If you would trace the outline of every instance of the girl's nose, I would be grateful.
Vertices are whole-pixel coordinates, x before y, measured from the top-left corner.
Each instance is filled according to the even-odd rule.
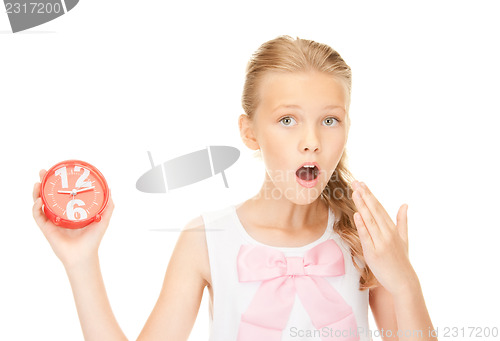
[[[301,144],[301,150],[308,151],[317,151],[319,148],[319,139],[316,132],[312,129],[308,129],[305,133]]]

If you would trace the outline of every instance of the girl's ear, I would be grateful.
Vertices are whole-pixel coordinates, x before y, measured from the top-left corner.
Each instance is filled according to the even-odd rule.
[[[239,123],[240,135],[242,139],[242,140],[247,147],[252,150],[256,150],[260,149],[260,147],[256,139],[254,134],[252,122],[246,114],[242,114],[239,118]]]

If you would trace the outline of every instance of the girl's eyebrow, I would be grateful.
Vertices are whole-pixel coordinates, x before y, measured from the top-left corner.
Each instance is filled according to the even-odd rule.
[[[273,113],[279,109],[283,108],[288,109],[302,109],[300,106],[291,104],[283,104],[278,106],[272,111]],[[331,104],[333,105],[328,105],[323,108],[323,110],[328,109],[334,109],[338,108],[343,110],[345,112],[344,107],[343,107],[339,105],[335,105]]]
[[[275,108],[274,108],[273,112],[277,111],[277,110],[282,108],[291,109],[301,109],[301,107],[297,105],[293,105],[281,104],[283,105],[279,105]]]

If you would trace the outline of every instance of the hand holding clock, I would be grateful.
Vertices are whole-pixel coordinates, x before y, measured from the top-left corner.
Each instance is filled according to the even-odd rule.
[[[84,171],[90,181],[83,183],[85,187],[81,186],[82,182],[77,185],[70,182],[77,178],[82,179],[82,175],[77,172],[70,171],[68,177],[62,177],[60,169],[56,170],[55,174],[60,175],[61,182],[54,181],[44,169],[39,171],[40,181],[34,184],[33,193],[33,216],[37,224],[48,241],[56,255],[67,268],[86,261],[97,256],[100,243],[110,221],[114,205],[106,185],[106,200],[99,196],[99,192],[103,190],[102,186],[90,186],[89,183],[97,183],[98,179],[91,177],[95,174],[88,174],[86,168],[75,166],[75,170]],[[80,187],[81,194],[69,196],[65,193],[59,194],[58,188],[68,188],[68,181],[76,188]],[[69,225],[57,226],[64,223],[69,224],[73,222],[74,226]],[[83,228],[77,225],[86,224]],[[75,199],[81,196],[83,200]],[[48,171],[54,173],[53,169]],[[61,196],[55,199],[51,198]]]

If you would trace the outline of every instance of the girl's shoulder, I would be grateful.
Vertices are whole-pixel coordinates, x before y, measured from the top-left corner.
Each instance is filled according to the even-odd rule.
[[[189,258],[196,260],[195,262],[197,270],[207,285],[211,285],[211,280],[209,260],[205,229],[205,224],[202,216],[199,215],[188,222],[181,232],[178,243],[185,249],[184,251],[190,253],[192,257]]]

